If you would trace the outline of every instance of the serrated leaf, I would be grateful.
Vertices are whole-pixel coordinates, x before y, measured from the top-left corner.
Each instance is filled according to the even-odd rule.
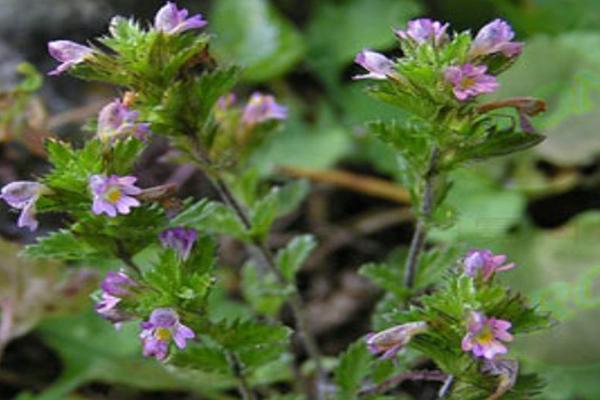
[[[285,300],[285,293],[277,279],[272,273],[268,273],[261,275],[255,265],[249,264],[245,264],[242,270],[242,288],[244,297],[250,304],[255,311],[261,314],[272,316],[276,316]]]
[[[276,262],[278,267],[281,271],[288,281],[292,281],[310,254],[317,244],[313,235],[301,235],[303,236],[298,236],[291,240],[285,248],[279,251],[276,257]]]
[[[369,352],[366,345],[363,340],[354,343],[341,355],[339,364],[335,371],[335,377],[334,379],[339,391],[336,394],[336,399],[343,400],[350,400],[358,398],[358,392],[361,387],[363,379],[369,374],[373,357]]]
[[[212,202],[205,199],[191,205],[171,220],[171,227],[182,226],[191,227],[200,231],[204,231],[227,234],[242,239],[247,238],[247,232],[242,222],[233,211],[223,204],[218,202]]]
[[[232,322],[221,322],[211,327],[208,333],[215,342],[219,343],[223,348],[236,354],[246,369],[251,370],[264,365],[278,358],[288,345],[291,329],[281,325],[261,323],[252,321],[234,321]]]
[[[100,259],[109,255],[101,252],[81,238],[74,235],[71,231],[63,229],[54,232],[39,238],[36,243],[26,246],[22,254],[27,257],[34,258],[56,260],[76,261]]]
[[[111,149],[112,156],[111,159],[111,168],[113,173],[120,176],[130,174],[134,164],[145,147],[145,145],[142,141],[135,138],[128,138],[124,140],[119,140],[112,144]]]

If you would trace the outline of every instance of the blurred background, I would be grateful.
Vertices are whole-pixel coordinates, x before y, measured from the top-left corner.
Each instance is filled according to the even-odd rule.
[[[533,150],[457,172],[449,201],[456,209],[457,224],[451,229],[433,232],[432,241],[454,241],[506,253],[519,267],[505,277],[510,284],[532,296],[561,322],[552,331],[520,340],[513,351],[523,360],[523,368],[541,371],[549,385],[541,398],[563,400],[600,399],[600,150],[600,4],[598,0],[180,0],[177,4],[206,15],[218,59],[245,65],[241,96],[257,89],[274,93],[291,110],[289,123],[266,142],[251,165],[268,180],[284,176],[308,178],[313,185],[300,210],[278,222],[272,245],[282,245],[295,233],[313,231],[321,243],[298,279],[309,308],[310,325],[326,354],[335,355],[370,329],[370,315],[382,291],[356,272],[364,262],[399,258],[411,238],[413,221],[403,189],[397,185],[394,155],[384,146],[365,135],[364,122],[375,119],[404,118],[401,112],[364,96],[364,83],[350,79],[360,69],[352,63],[355,54],[365,47],[399,56],[391,27],[403,27],[410,18],[426,16],[449,22],[455,31],[476,30],[497,16],[509,20],[526,47],[516,66],[501,77],[502,88],[494,97],[534,96],[546,99],[549,111],[534,121],[548,139]],[[208,375],[180,376],[140,357],[135,327],[119,332],[92,314],[89,293],[95,289],[98,278],[91,270],[17,260],[18,247],[35,239],[28,231],[16,229],[15,216],[4,204],[0,208],[0,302],[0,399],[183,399],[236,398],[235,391],[220,393],[228,384]],[[79,128],[107,102],[121,93],[110,87],[81,82],[66,76],[42,81],[31,66],[17,67],[26,60],[44,75],[55,65],[45,50],[48,40],[65,39],[83,42],[106,32],[108,21],[115,14],[151,21],[162,0],[0,0],[0,184],[39,176],[47,169],[41,143],[51,133],[78,143],[90,135]],[[257,282],[239,272],[246,254],[240,244],[224,238],[220,286],[213,305],[227,315],[245,315]],[[186,166],[177,167],[164,163],[165,143],[155,142],[137,166],[142,186],[172,182],[183,184],[181,196],[215,196],[206,179]],[[404,387],[408,398],[432,399],[436,388],[411,384]],[[37,235],[61,227],[61,217],[43,217]]]

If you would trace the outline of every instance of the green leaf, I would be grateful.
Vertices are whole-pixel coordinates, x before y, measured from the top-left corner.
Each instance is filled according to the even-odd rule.
[[[140,140],[135,138],[128,138],[124,140],[119,140],[112,144],[112,157],[111,162],[112,172],[117,175],[122,176],[130,174],[133,167],[137,161],[139,156],[145,147],[145,143]]]
[[[319,111],[316,121],[312,123],[307,123],[301,119],[301,110],[295,110],[280,133],[273,135],[258,148],[251,160],[251,164],[259,170],[263,175],[267,175],[276,167],[282,165],[288,165],[315,168],[326,168],[331,166],[341,158],[352,151],[352,142],[349,133],[335,120],[333,112],[329,109],[323,106]]]
[[[515,96],[535,96],[544,99],[548,104],[548,112],[542,116],[537,118],[544,134],[551,138],[536,148],[535,152],[554,163],[563,165],[584,164],[593,161],[600,143],[600,139],[593,127],[597,125],[600,105],[600,34],[596,32],[568,32],[555,37],[537,36],[528,41],[526,48],[518,63],[501,76],[501,85],[496,98],[503,98]],[[545,61],[551,57],[553,62],[549,64]]]
[[[305,180],[298,180],[294,181],[291,181],[280,187],[277,193],[277,209],[276,213],[277,217],[284,216],[296,210],[301,204],[308,194],[310,189],[310,184]]]
[[[300,269],[317,244],[313,235],[301,235],[303,236],[298,236],[291,240],[285,248],[279,251],[276,257],[276,264],[288,281],[293,281],[295,275]]]
[[[350,62],[358,52],[365,48],[383,49],[391,46],[396,42],[390,28],[395,27],[400,28],[411,18],[416,16],[420,10],[420,6],[413,0],[371,0],[367,2],[360,0],[350,0],[343,2],[322,2],[316,9],[315,14],[308,25],[307,38],[310,47],[308,58],[315,71],[332,83],[341,69]]]
[[[397,298],[404,299],[411,292],[402,284],[403,280],[403,269],[396,266],[394,267],[386,263],[369,263],[364,265],[360,269],[360,274],[367,277],[378,286],[385,290],[394,294]]]
[[[182,226],[191,227],[200,231],[204,231],[227,234],[242,239],[246,239],[248,234],[242,222],[234,212],[222,203],[216,202],[212,202],[204,199],[189,206],[182,212],[171,220],[171,227]]]
[[[227,376],[232,375],[226,355],[223,350],[217,347],[213,347],[203,343],[202,345],[192,344],[187,346],[185,350],[176,354],[171,361],[172,364],[178,367],[185,368],[213,373],[219,373]]]
[[[261,323],[252,321],[234,321],[232,322],[221,322],[209,328],[208,335],[223,348],[236,354],[247,370],[252,370],[278,359],[288,346],[291,329],[281,325]]]
[[[139,330],[137,324],[125,324],[121,330],[115,330],[113,326],[90,311],[87,314],[50,319],[40,327],[39,332],[44,342],[57,351],[63,363],[62,375],[53,386],[40,396],[45,400],[58,400],[63,399],[79,386],[91,381],[126,385],[149,390],[185,389],[204,394],[210,398],[214,398],[220,390],[232,387],[235,383],[218,375],[197,372],[193,374],[182,374],[166,369],[154,360],[144,359],[141,355],[141,348],[138,336]]]
[[[264,81],[282,75],[301,59],[304,52],[304,45],[301,37],[292,24],[277,12],[267,0],[221,0],[214,3],[211,15],[212,28],[217,35],[214,45],[216,53],[224,59],[241,64],[244,68],[244,78],[251,81]]]
[[[467,146],[457,150],[453,156],[452,162],[457,164],[462,162],[474,160],[485,160],[489,158],[506,155],[525,150],[535,146],[543,142],[546,137],[542,135],[531,133],[514,131],[510,132],[502,131],[497,131],[486,137],[479,143]]]
[[[453,186],[448,195],[446,202],[458,214],[455,225],[449,229],[434,229],[431,233],[431,237],[438,241],[473,244],[473,238],[484,247],[490,247],[494,241],[501,239],[501,235],[505,233],[512,227],[520,223],[526,206],[526,199],[520,191],[510,190],[499,185],[476,169],[460,169],[452,174]]]
[[[257,313],[275,317],[279,311],[286,298],[285,291],[281,286],[276,277],[273,273],[269,273],[261,274],[255,265],[248,263],[242,268],[242,288],[244,297],[250,304]]]
[[[69,230],[62,229],[38,238],[36,243],[27,246],[22,253],[25,257],[54,260],[79,261],[85,260],[90,261],[110,257],[110,253],[101,252],[94,246],[88,243],[82,237],[77,237]]]
[[[373,358],[363,340],[359,340],[351,345],[341,356],[339,365],[335,371],[335,382],[340,391],[336,393],[336,399],[343,400],[350,400],[358,398],[358,392],[361,387],[363,379],[369,374]]]

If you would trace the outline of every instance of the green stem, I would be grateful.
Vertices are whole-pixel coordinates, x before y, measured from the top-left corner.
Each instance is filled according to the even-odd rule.
[[[424,182],[423,187],[423,192],[421,202],[421,208],[417,219],[417,223],[410,247],[405,267],[404,283],[407,288],[413,288],[417,268],[420,257],[424,249],[427,235],[427,225],[431,216],[434,203],[434,182],[436,175],[438,152],[436,147],[432,147],[428,168],[423,177]]]
[[[317,399],[323,399],[321,387],[323,387],[326,379],[326,374],[321,361],[321,352],[315,339],[309,330],[306,321],[303,301],[295,285],[291,285],[276,264],[275,258],[270,249],[262,242],[255,238],[252,243],[258,250],[262,256],[270,272],[272,272],[281,286],[285,288],[291,287],[292,291],[287,301],[294,316],[296,326],[296,330],[310,359],[314,361],[317,374]],[[220,196],[229,207],[234,210],[244,225],[246,229],[252,229],[251,221],[244,208],[236,199],[226,182],[221,177],[213,177],[213,182]]]
[[[255,400],[256,398],[254,393],[248,382],[244,373],[243,366],[237,355],[232,352],[227,352],[226,356],[231,370],[235,377],[238,382],[238,387],[243,400]]]

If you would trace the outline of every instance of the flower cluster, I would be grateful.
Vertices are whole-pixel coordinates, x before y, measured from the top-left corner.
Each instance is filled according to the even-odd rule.
[[[491,93],[497,90],[499,86],[496,77],[488,72],[485,56],[499,54],[509,59],[516,57],[522,52],[523,43],[513,42],[514,33],[510,26],[504,21],[497,19],[482,28],[473,40],[467,54],[467,62],[460,64],[446,64],[440,65],[440,79],[452,92],[457,100],[463,102],[482,94]],[[396,37],[410,48],[421,46],[432,46],[440,48],[450,42],[450,37],[447,32],[449,24],[423,18],[410,21],[406,30],[395,30]],[[379,53],[366,49],[356,56],[355,62],[367,70],[367,74],[357,75],[353,79],[368,79],[383,80],[391,77],[402,78],[397,67],[403,60],[394,61]]]
[[[508,331],[512,325],[509,321],[498,319],[494,317],[487,317],[481,312],[475,311],[471,311],[467,323],[467,333],[464,337],[462,343],[462,349],[466,352],[471,352],[477,357],[483,357],[488,360],[493,360],[497,355],[506,354],[508,350],[501,342],[508,342],[512,340],[512,336]],[[467,276],[474,278],[481,277],[484,283],[489,281],[495,273],[509,270],[515,267],[515,263],[505,264],[507,257],[504,255],[494,255],[490,250],[484,249],[475,249],[468,252],[464,259],[464,271]]]
[[[189,12],[185,9],[178,9],[175,3],[171,2],[167,2],[156,14],[154,22],[154,29],[169,35],[179,34],[192,29],[200,29],[207,25],[207,21],[204,20],[202,15],[198,14],[188,17]],[[67,71],[74,66],[83,62],[94,53],[94,49],[68,40],[58,40],[49,42],[48,49],[51,56],[61,63],[58,67],[48,73],[50,75],[59,75]]]

